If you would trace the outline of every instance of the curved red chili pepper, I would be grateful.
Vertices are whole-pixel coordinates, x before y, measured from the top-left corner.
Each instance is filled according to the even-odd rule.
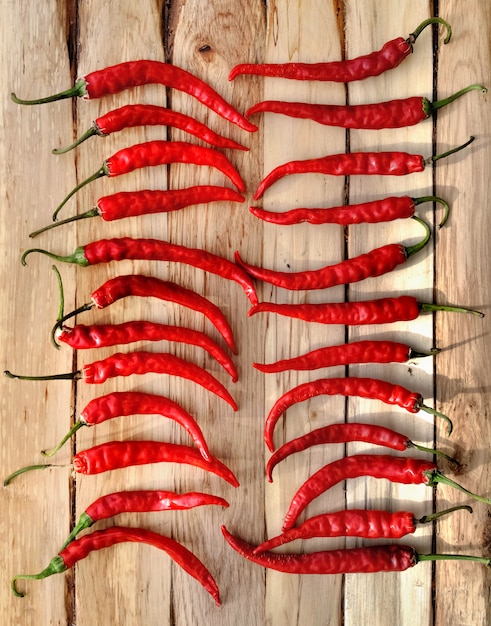
[[[73,97],[82,97],[88,99],[95,99],[120,92],[134,87],[155,83],[164,85],[170,88],[182,91],[192,96],[219,115],[243,129],[250,132],[256,131],[257,127],[246,119],[209,85],[189,72],[175,65],[158,61],[144,59],[120,63],[109,67],[92,72],[79,79],[72,88],[52,96],[34,100],[20,100],[15,94],[11,94],[12,99],[19,104],[40,104]]]
[[[53,221],[57,221],[57,215],[69,199],[79,190],[86,185],[104,176],[113,177],[126,174],[140,168],[158,166],[175,162],[214,167],[227,176],[240,192],[244,192],[246,188],[245,184],[238,172],[227,157],[216,149],[181,141],[153,140],[121,149],[110,157],[106,159],[100,169],[71,190],[58,206],[53,214]]]
[[[430,239],[431,233],[429,226],[421,219],[415,216],[411,218],[416,220],[426,228],[425,238],[413,246],[404,246],[400,244],[388,244],[373,250],[369,252],[317,270],[308,270],[300,272],[283,272],[255,266],[244,262],[236,250],[235,255],[235,260],[248,274],[257,279],[282,288],[292,290],[302,290],[323,289],[342,284],[349,284],[363,280],[370,277],[376,277],[390,272],[400,265],[404,263],[413,255],[425,247]]]
[[[88,325],[78,324],[72,327],[63,325],[57,330],[56,337],[59,341],[63,342],[75,349],[92,349],[125,344],[142,341],[160,341],[164,340],[188,344],[202,348],[220,364],[231,377],[234,383],[238,380],[237,368],[228,354],[223,349],[204,333],[190,328],[156,323],[149,321],[130,321],[118,324],[110,324]]]
[[[175,127],[188,133],[215,147],[244,150],[248,151],[246,147],[226,137],[219,135],[204,124],[193,118],[180,112],[163,107],[147,104],[129,104],[109,112],[97,118],[92,127],[85,132],[77,141],[65,148],[51,150],[55,154],[63,154],[76,147],[92,136],[106,136],[124,129],[139,126],[151,126],[158,125]]]
[[[247,273],[230,260],[201,249],[196,249],[156,239],[121,237],[123,238],[104,239],[87,244],[77,248],[73,254],[63,257],[41,249],[30,249],[23,253],[21,260],[22,264],[26,265],[26,257],[33,252],[38,252],[61,262],[77,264],[84,267],[101,263],[124,260],[149,260],[184,263],[236,282],[241,286],[252,304],[256,304],[258,300],[252,280]]]
[[[72,542],[58,554],[42,572],[32,575],[17,575],[12,580],[11,587],[14,594],[19,597],[24,597],[23,593],[18,592],[16,588],[16,581],[20,579],[43,579],[53,574],[61,573],[71,568],[79,561],[85,558],[93,551],[111,547],[121,542],[133,542],[146,543],[164,551],[188,573],[201,583],[204,588],[211,594],[218,606],[220,605],[219,592],[217,585],[211,574],[200,560],[184,546],[175,540],[152,531],[139,528],[131,528],[114,526],[106,529],[95,531]]]
[[[396,405],[411,413],[416,413],[420,410],[441,416],[447,423],[451,432],[452,423],[448,417],[423,404],[423,398],[421,394],[407,389],[399,385],[373,378],[346,377],[338,378],[323,378],[301,384],[288,391],[277,400],[269,412],[265,422],[264,439],[270,451],[274,451],[273,436],[274,428],[281,415],[294,404],[299,403],[320,395],[335,395],[352,396],[370,399],[376,399],[390,405]]]
[[[233,80],[238,75],[245,74],[284,78],[297,80],[326,81],[346,83],[379,75],[398,66],[412,51],[414,43],[420,34],[428,25],[438,23],[444,25],[447,31],[444,43],[448,43],[451,37],[451,26],[439,16],[424,21],[418,27],[407,39],[400,37],[386,43],[381,50],[349,60],[309,64],[305,63],[259,64],[240,64],[234,67],[230,73],[229,80]]]

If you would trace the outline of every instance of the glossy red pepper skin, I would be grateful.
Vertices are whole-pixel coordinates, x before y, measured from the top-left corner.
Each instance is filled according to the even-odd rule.
[[[293,497],[283,523],[282,531],[288,530],[293,527],[303,510],[317,497],[333,486],[344,480],[362,477],[370,477],[378,479],[386,479],[396,483],[405,484],[431,484],[431,473],[437,470],[436,464],[430,461],[405,457],[396,457],[388,455],[359,454],[347,456],[327,464],[309,477],[297,491]]]

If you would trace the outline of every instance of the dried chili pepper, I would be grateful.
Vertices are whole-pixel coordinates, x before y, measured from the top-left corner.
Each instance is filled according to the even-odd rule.
[[[140,375],[151,373],[167,374],[181,377],[195,382],[224,400],[236,411],[238,410],[237,404],[223,384],[207,371],[194,363],[176,356],[170,353],[155,353],[143,351],[136,351],[127,353],[115,353],[101,360],[84,365],[82,369],[72,372],[43,376],[29,376],[13,374],[8,370],[3,373],[9,377],[24,380],[77,380],[81,379],[88,384],[101,384],[110,378],[121,376]]]
[[[302,102],[264,101],[253,106],[246,113],[246,118],[260,112],[270,112],[303,119],[308,119],[324,125],[355,129],[377,129],[406,127],[415,125],[431,116],[438,110],[470,91],[478,89],[487,94],[487,90],[483,85],[473,84],[448,97],[431,103],[426,97],[412,97],[371,104],[349,105],[314,104]]]
[[[185,510],[200,506],[216,505],[229,508],[228,502],[220,497],[198,492],[192,492],[180,494],[174,492],[159,490],[137,490],[133,491],[119,491],[102,496],[90,504],[81,515],[61,549],[62,550],[82,531],[90,527],[98,521],[110,518],[123,513],[174,510]]]
[[[33,579],[38,580],[43,579],[53,574],[61,573],[71,568],[79,561],[87,557],[92,551],[111,547],[118,543],[127,542],[146,543],[164,551],[189,574],[199,581],[202,585],[212,596],[218,606],[220,605],[219,592],[217,585],[211,574],[201,561],[190,551],[186,547],[175,540],[152,531],[140,528],[132,528],[116,526],[93,532],[73,541],[57,555],[43,571],[37,574],[17,575],[12,580],[11,587],[14,594],[18,597],[25,596],[16,589],[16,582],[20,579]]]
[[[244,192],[246,188],[243,179],[227,157],[216,149],[180,141],[153,140],[121,149],[105,160],[100,169],[89,177],[74,187],[58,206],[53,214],[53,221],[56,221],[59,212],[70,198],[79,190],[86,185],[104,176],[113,177],[126,174],[140,168],[157,166],[175,162],[214,167],[227,176],[240,192]]]
[[[474,314],[479,317],[484,317],[484,313],[479,311],[462,307],[419,302],[415,297],[403,295],[396,297],[387,297],[362,301],[330,303],[315,303],[297,304],[261,302],[253,306],[248,312],[249,316],[265,312],[278,314],[305,321],[326,324],[339,324],[348,326],[357,325],[384,324],[402,321],[409,321],[418,318],[420,314],[439,311],[443,311]]]
[[[146,392],[130,391],[123,392],[113,392],[96,398],[90,401],[82,411],[78,420],[55,448],[50,451],[42,451],[42,455],[51,457],[83,426],[94,426],[115,418],[133,415],[160,415],[176,422],[187,432],[204,458],[209,460],[210,454],[208,446],[201,429],[194,417],[176,402],[164,396],[151,394]]]
[[[337,176],[368,175],[379,175],[402,176],[423,171],[428,163],[432,163],[462,150],[475,140],[472,135],[469,140],[462,145],[440,154],[426,158],[420,155],[399,151],[373,152],[356,152],[339,154],[304,160],[287,162],[273,169],[260,183],[254,195],[255,200],[260,199],[268,188],[285,176],[296,174],[314,173]]]
[[[303,451],[313,446],[331,443],[363,442],[386,447],[400,451],[405,451],[410,448],[442,457],[457,467],[457,461],[439,450],[432,449],[413,442],[404,435],[381,425],[350,422],[350,423],[331,424],[314,430],[285,443],[279,448],[274,453],[268,460],[266,468],[266,474],[269,482],[273,482],[272,473],[275,466],[292,454]]]
[[[348,284],[360,281],[370,277],[376,277],[392,271],[426,246],[432,234],[427,223],[414,215],[412,219],[423,225],[426,231],[425,237],[418,243],[411,246],[404,246],[400,244],[389,244],[375,249],[369,252],[317,270],[307,270],[299,272],[283,272],[251,265],[242,260],[238,251],[235,252],[235,262],[254,278],[285,289],[294,290],[303,290],[324,289],[343,284]]]
[[[364,476],[380,479],[386,479],[396,483],[405,484],[423,484],[431,487],[441,483],[452,487],[481,502],[491,504],[490,499],[474,494],[438,471],[435,463],[425,460],[407,457],[397,457],[388,455],[359,454],[343,457],[324,466],[309,477],[297,491],[293,497],[283,523],[282,531],[288,530],[293,527],[302,511],[317,497],[334,485],[345,480]]]
[[[299,403],[320,395],[336,395],[351,396],[378,400],[390,405],[396,405],[411,413],[416,413],[421,410],[440,417],[446,421],[451,433],[452,427],[452,422],[447,416],[423,404],[423,398],[420,393],[406,389],[402,386],[382,380],[372,378],[350,377],[341,377],[337,378],[323,378],[301,384],[284,393],[274,404],[269,412],[265,422],[264,439],[270,451],[274,451],[273,436],[274,428],[281,415],[294,404]]]
[[[72,255],[60,256],[39,248],[25,251],[21,259],[22,264],[26,266],[26,257],[33,252],[41,253],[60,262],[77,264],[84,267],[101,263],[124,260],[151,260],[183,263],[218,275],[226,279],[235,281],[241,286],[252,304],[256,304],[258,300],[252,280],[247,273],[230,260],[201,249],[195,249],[161,240],[124,237],[123,238],[103,239],[78,247]]]
[[[368,202],[328,208],[297,208],[282,212],[269,211],[259,207],[250,207],[250,212],[255,216],[267,222],[282,225],[292,225],[306,222],[312,224],[320,224],[333,223],[346,226],[363,223],[377,223],[386,222],[398,219],[404,219],[415,216],[415,206],[427,202],[439,202],[444,208],[444,216],[439,225],[440,229],[446,222],[449,215],[449,205],[444,199],[434,196],[429,196],[414,198],[407,196],[394,196]]]
[[[94,217],[100,217],[105,221],[112,221],[132,217],[175,211],[193,205],[218,201],[235,202],[244,202],[245,198],[241,194],[234,190],[226,187],[210,185],[199,185],[181,189],[124,191],[99,198],[95,207],[85,212],[56,222],[33,232],[29,236],[33,238],[44,232],[68,223]]]
[[[192,96],[219,115],[243,129],[250,132],[256,131],[257,127],[246,119],[209,85],[189,72],[177,66],[167,63],[144,59],[121,63],[92,72],[77,80],[74,86],[63,92],[43,98],[31,100],[20,99],[14,94],[10,94],[15,103],[27,105],[41,104],[74,97],[82,97],[86,99],[95,99],[120,92],[135,87],[154,83],[164,85],[170,88],[180,90]]]
[[[444,43],[448,43],[451,37],[451,27],[446,21],[438,17],[433,17],[422,22],[414,32],[406,39],[400,37],[386,43],[381,50],[354,59],[339,61],[310,64],[304,63],[260,64],[239,64],[232,69],[229,75],[229,80],[233,80],[236,76],[244,74],[283,78],[297,80],[326,81],[346,83],[379,75],[386,71],[396,68],[412,51],[414,43],[423,30],[429,25],[438,23],[443,24],[447,31]]]
[[[270,552],[255,554],[257,547],[231,534],[223,524],[222,533],[231,547],[243,557],[263,567],[285,573],[302,574],[334,574],[388,572],[403,571],[415,566],[418,562],[444,560],[463,560],[481,563],[487,567],[491,567],[491,559],[483,557],[455,554],[418,554],[412,547],[399,544],[319,551],[310,553],[295,553],[281,554]]]
[[[383,510],[352,509],[320,514],[306,520],[302,523],[272,538],[265,541],[254,549],[254,554],[259,554],[296,540],[320,537],[359,537],[371,539],[398,539],[409,534],[415,533],[418,525],[430,523],[443,516],[457,510],[465,510],[472,513],[472,508],[466,505],[449,508],[417,519],[413,513],[406,511],[391,512]]]
[[[321,368],[358,363],[389,363],[394,362],[403,363],[411,359],[438,354],[439,350],[435,348],[428,352],[417,351],[408,345],[403,343],[385,340],[363,340],[354,342],[324,347],[309,352],[303,355],[266,364],[253,362],[253,366],[260,371],[266,373],[276,373],[288,370],[313,370]]]
[[[213,146],[226,149],[249,150],[246,147],[226,137],[219,135],[204,124],[193,118],[180,112],[163,107],[147,104],[129,104],[109,112],[97,118],[92,127],[85,132],[77,141],[65,148],[51,150],[55,154],[63,154],[76,147],[92,136],[100,136],[104,137],[127,128],[139,126],[153,126],[158,125],[175,127],[196,137]]]

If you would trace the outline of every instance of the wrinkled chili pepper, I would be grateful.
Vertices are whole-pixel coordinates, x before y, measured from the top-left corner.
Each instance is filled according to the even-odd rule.
[[[455,460],[439,450],[432,449],[413,442],[404,435],[381,425],[350,422],[350,423],[331,424],[314,430],[285,443],[272,454],[267,463],[266,474],[269,482],[273,482],[272,475],[273,470],[276,465],[291,455],[305,450],[313,446],[331,443],[349,443],[354,441],[363,442],[386,447],[400,451],[405,451],[410,448],[440,456],[456,466],[458,464]]]
[[[397,457],[388,455],[359,454],[347,456],[327,464],[309,477],[297,491],[293,497],[283,523],[282,531],[288,530],[293,527],[302,511],[317,497],[333,486],[344,480],[361,477],[368,477],[383,479],[402,484],[423,484],[431,487],[441,483],[452,487],[481,502],[491,504],[491,500],[472,493],[438,471],[435,463],[425,460],[407,457]]]
[[[26,257],[33,252],[39,252],[60,262],[77,264],[84,267],[101,263],[124,260],[151,260],[183,263],[218,275],[226,279],[235,281],[241,286],[252,304],[256,304],[258,300],[252,280],[247,273],[230,260],[201,249],[195,249],[161,240],[124,237],[123,238],[103,239],[78,247],[72,255],[60,256],[39,248],[27,250],[22,256],[21,263],[26,266]]]
[[[420,155],[399,151],[377,152],[356,152],[339,154],[298,161],[290,161],[274,168],[260,183],[254,195],[255,200],[259,200],[267,189],[284,177],[295,174],[315,173],[327,175],[340,176],[365,175],[379,175],[402,176],[423,171],[426,165],[437,161],[463,149],[475,140],[472,135],[469,140],[462,145],[440,154],[426,158]]]
[[[413,513],[406,511],[391,512],[383,510],[352,509],[320,514],[306,520],[298,526],[290,529],[273,538],[267,540],[254,549],[254,554],[259,554],[296,540],[320,537],[359,537],[371,539],[398,539],[409,534],[415,533],[418,525],[430,523],[443,516],[457,510],[466,510],[472,514],[472,508],[465,505],[449,508],[417,519]]]
[[[174,510],[185,510],[200,506],[216,505],[229,508],[228,502],[222,498],[204,493],[194,492],[179,494],[174,492],[159,490],[137,490],[133,491],[119,491],[102,496],[90,504],[81,515],[61,549],[62,550],[82,531],[90,527],[98,521],[110,518],[123,513]]]
[[[88,74],[84,77],[77,80],[74,86],[63,92],[44,98],[32,100],[21,100],[15,94],[11,94],[12,99],[18,104],[41,104],[74,97],[82,97],[86,99],[95,99],[120,92],[135,87],[155,83],[164,85],[170,88],[180,90],[192,96],[219,115],[243,129],[250,132],[256,131],[257,127],[246,119],[209,85],[189,72],[177,66],[167,63],[145,59],[120,63]]]
[[[404,571],[422,561],[451,560],[463,560],[479,562],[486,566],[491,568],[491,559],[483,557],[455,554],[417,554],[414,548],[399,544],[330,550],[307,553],[295,553],[281,554],[270,552],[255,554],[257,547],[231,534],[223,524],[222,533],[231,547],[243,557],[263,567],[285,573],[302,574],[331,574],[364,573]]]
[[[392,271],[426,246],[432,234],[427,223],[414,215],[413,218],[425,227],[426,233],[425,237],[418,243],[411,246],[404,246],[400,244],[389,244],[375,249],[369,252],[317,270],[307,270],[299,272],[283,272],[251,265],[242,260],[238,251],[235,252],[235,260],[246,272],[254,278],[285,289],[294,290],[304,290],[323,289],[343,284],[349,284],[363,280],[370,277],[376,277]]]
[[[239,487],[239,482],[231,470],[217,458],[211,455],[209,459],[204,459],[199,450],[189,446],[158,441],[125,440],[127,441],[110,441],[79,452],[73,457],[73,468],[77,473],[85,475],[94,475],[105,472],[128,467],[164,462],[169,463],[188,464],[213,473],[235,487]],[[18,476],[32,470],[43,469],[54,467],[50,464],[25,466],[11,473],[4,481],[4,487]]]
[[[101,360],[84,365],[82,369],[72,372],[43,376],[28,376],[13,374],[8,370],[3,373],[9,377],[24,380],[77,380],[81,379],[88,384],[102,384],[110,378],[121,376],[142,375],[149,373],[167,374],[181,377],[195,382],[224,400],[236,411],[238,410],[237,404],[223,384],[207,371],[194,363],[176,356],[170,353],[155,353],[143,351],[136,351],[127,353],[115,353]]]
[[[422,410],[433,415],[439,416],[447,422],[450,434],[452,429],[452,422],[447,416],[423,404],[423,398],[420,393],[406,389],[402,386],[382,380],[372,378],[350,377],[340,377],[338,378],[323,378],[301,384],[284,393],[274,404],[269,412],[265,422],[264,439],[270,451],[274,451],[273,436],[274,428],[281,415],[289,408],[295,404],[305,401],[320,395],[336,395],[351,396],[370,399],[376,399],[390,405],[396,405],[411,413],[416,413]]]
[[[238,202],[244,202],[245,198],[235,190],[226,187],[209,185],[199,185],[181,189],[124,191],[99,198],[95,207],[85,212],[56,222],[33,232],[29,236],[33,238],[44,232],[68,223],[94,217],[100,217],[105,221],[112,221],[132,217],[175,211],[189,206],[217,201]]]
[[[266,373],[276,373],[288,370],[313,370],[321,368],[358,363],[389,363],[393,362],[404,363],[411,359],[438,354],[439,350],[435,348],[428,352],[416,351],[408,345],[403,343],[385,340],[363,340],[354,342],[324,347],[309,352],[303,355],[266,364],[253,362],[253,366],[260,371]]]
[[[115,418],[133,415],[160,415],[174,421],[186,430],[205,460],[210,458],[209,448],[200,427],[192,415],[191,415],[176,402],[164,396],[151,394],[146,392],[130,391],[124,392],[113,392],[96,398],[90,401],[80,414],[79,420],[73,426],[56,447],[50,451],[42,451],[42,455],[51,457],[83,426],[93,426]]]
[[[113,177],[126,174],[140,168],[158,166],[175,162],[214,167],[228,177],[241,193],[246,190],[245,184],[240,175],[227,157],[216,149],[181,141],[153,140],[121,149],[110,157],[106,159],[100,169],[89,177],[74,187],[58,206],[53,214],[53,221],[56,221],[59,212],[70,198],[79,190],[86,185],[104,176]]]
[[[246,147],[226,137],[219,135],[204,124],[193,118],[180,112],[163,107],[147,104],[129,104],[109,112],[97,118],[92,127],[85,132],[77,141],[65,148],[51,150],[55,154],[63,154],[76,147],[92,136],[106,136],[124,129],[137,126],[151,126],[158,125],[175,127],[192,135],[215,147],[232,149],[249,150]]]
[[[264,101],[253,106],[246,113],[246,118],[260,112],[271,112],[297,118],[308,119],[324,125],[355,129],[377,129],[406,127],[415,125],[431,116],[438,110],[470,91],[478,89],[487,94],[487,90],[483,85],[473,84],[444,99],[432,103],[425,97],[411,97],[372,104],[352,105],[337,105],[315,104],[300,102]]]
[[[233,80],[236,76],[244,74],[283,78],[297,80],[325,81],[346,83],[379,75],[398,66],[413,50],[413,46],[421,32],[430,24],[443,24],[447,31],[444,43],[448,43],[451,37],[451,27],[446,21],[438,17],[433,17],[422,22],[414,32],[406,39],[400,37],[386,43],[381,50],[349,60],[310,64],[304,63],[260,64],[239,64],[232,69],[229,75],[229,80]]]
[[[474,314],[479,317],[485,317],[483,312],[462,307],[419,302],[414,296],[387,297],[363,301],[328,303],[316,303],[296,304],[261,302],[255,305],[249,310],[248,315],[266,312],[278,314],[305,321],[326,324],[339,324],[348,326],[357,325],[383,324],[413,320],[423,313],[443,311]]]
[[[333,223],[346,226],[363,223],[377,223],[386,222],[398,219],[404,219],[415,216],[415,206],[427,202],[439,202],[445,209],[444,216],[439,225],[440,229],[446,222],[449,215],[449,205],[444,199],[434,196],[429,196],[414,198],[407,196],[394,196],[368,202],[328,208],[297,208],[282,212],[269,211],[259,207],[250,207],[250,212],[255,216],[267,222],[282,225],[292,225],[306,222],[312,224],[318,224]]]
[[[146,529],[114,526],[103,530],[98,530],[74,540],[55,557],[43,571],[37,574],[17,575],[12,579],[11,587],[14,594],[18,597],[25,596],[16,589],[16,582],[20,579],[43,579],[53,574],[61,573],[71,568],[79,561],[87,557],[92,551],[111,547],[116,544],[124,542],[131,542],[146,543],[164,551],[189,574],[199,581],[215,600],[216,604],[220,607],[219,590],[211,574],[201,561],[183,545],[173,539]]]

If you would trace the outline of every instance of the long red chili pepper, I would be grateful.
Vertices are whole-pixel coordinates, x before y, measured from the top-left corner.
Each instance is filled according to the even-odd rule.
[[[236,411],[238,410],[237,404],[223,384],[203,368],[189,361],[176,356],[170,353],[155,353],[143,351],[136,351],[127,353],[115,353],[101,360],[84,365],[82,369],[72,372],[43,376],[28,376],[13,374],[8,370],[4,372],[8,377],[23,380],[77,380],[81,379],[88,384],[102,384],[110,378],[121,376],[140,375],[151,373],[167,374],[181,377],[195,382],[224,400]]]
[[[260,64],[239,64],[232,69],[229,75],[229,80],[233,80],[236,76],[244,74],[300,80],[341,82],[345,83],[380,75],[384,72],[395,68],[412,52],[414,43],[420,34],[428,25],[438,23],[444,25],[447,31],[444,43],[448,43],[451,37],[451,26],[439,16],[424,21],[418,27],[407,39],[400,37],[386,43],[381,50],[349,60],[310,64],[304,63]]]
[[[50,451],[43,451],[42,455],[51,457],[83,426],[94,426],[115,418],[133,415],[160,415],[174,421],[186,430],[205,460],[210,458],[209,448],[201,429],[194,417],[176,402],[164,396],[151,394],[146,392],[127,391],[125,392],[113,392],[96,398],[90,401],[82,411],[78,420],[55,448]]]
[[[226,137],[219,135],[204,124],[193,118],[180,112],[163,107],[147,104],[129,104],[109,112],[97,118],[92,127],[85,132],[77,141],[65,148],[51,150],[55,154],[63,154],[76,147],[92,136],[106,136],[124,129],[137,126],[151,126],[158,125],[175,127],[192,135],[215,147],[232,149],[249,150],[246,147]]]
[[[323,157],[304,160],[287,162],[273,169],[260,183],[254,195],[255,200],[260,199],[266,190],[279,180],[288,175],[310,173],[338,176],[367,175],[379,175],[402,176],[423,171],[426,165],[446,157],[464,148],[475,140],[472,135],[469,140],[463,144],[444,153],[425,158],[421,155],[399,151],[377,152],[358,152],[329,155]]]
[[[251,308],[248,313],[249,316],[265,312],[274,313],[305,321],[326,324],[357,325],[383,324],[413,320],[423,313],[439,311],[445,311],[472,314],[481,317],[485,317],[483,312],[462,307],[419,302],[414,296],[399,296],[397,297],[387,297],[363,301],[330,303],[315,303],[297,304],[261,302]]]
[[[246,190],[245,184],[240,175],[227,157],[216,149],[180,141],[153,140],[121,149],[105,160],[100,169],[71,190],[58,206],[53,214],[53,221],[56,221],[59,212],[70,198],[79,190],[86,185],[104,176],[113,177],[126,174],[140,168],[156,166],[175,162],[214,167],[228,177],[241,193]]]
[[[491,504],[491,500],[472,493],[438,471],[435,463],[425,460],[407,457],[396,457],[388,455],[360,454],[347,456],[327,464],[309,477],[297,491],[293,497],[283,523],[283,531],[292,528],[302,511],[317,497],[333,486],[344,480],[361,477],[371,477],[379,479],[386,479],[396,483],[405,484],[423,484],[429,486],[434,486],[440,483],[451,486],[484,503]]]
[[[266,419],[264,433],[265,441],[270,451],[274,451],[273,436],[274,428],[281,415],[294,404],[299,403],[320,395],[335,395],[352,396],[370,399],[376,399],[391,405],[396,405],[411,413],[416,413],[421,410],[440,417],[446,421],[451,433],[452,423],[448,417],[423,404],[423,398],[421,394],[407,389],[399,385],[373,378],[347,377],[339,378],[323,378],[301,384],[291,389],[285,393],[275,402]]]
[[[445,209],[444,217],[438,227],[442,227],[446,222],[449,215],[449,205],[444,199],[434,196],[428,196],[417,198],[412,198],[408,196],[393,196],[369,202],[326,208],[297,208],[282,212],[269,211],[259,207],[250,207],[250,212],[255,216],[267,222],[282,225],[292,225],[306,222],[312,224],[318,224],[333,223],[341,225],[350,225],[364,223],[377,223],[386,222],[398,219],[406,219],[415,215],[415,206],[427,202],[439,202]]]
[[[106,324],[88,325],[78,324],[72,327],[63,325],[56,331],[56,339],[76,349],[92,349],[125,344],[142,341],[160,341],[164,340],[188,344],[202,348],[220,364],[231,377],[234,383],[238,380],[238,374],[236,366],[228,354],[206,334],[200,331],[185,327],[138,320],[115,324]]]
[[[390,272],[407,261],[410,257],[425,247],[430,239],[431,233],[429,226],[419,218],[413,215],[413,218],[426,228],[426,236],[419,242],[411,246],[405,246],[401,244],[389,244],[375,249],[369,252],[320,269],[297,272],[284,272],[256,266],[247,263],[242,260],[238,251],[235,252],[235,260],[244,270],[254,278],[285,289],[294,290],[302,290],[323,289],[343,284],[348,284],[360,281],[370,277],[376,277]]]
[[[53,574],[61,573],[73,567],[76,563],[89,555],[92,551],[111,547],[118,543],[127,542],[146,543],[164,551],[189,574],[199,581],[215,600],[216,604],[220,606],[219,590],[216,583],[211,574],[202,562],[190,551],[184,546],[175,540],[147,529],[122,527],[115,526],[102,530],[98,530],[73,541],[56,556],[43,571],[37,574],[17,575],[12,580],[11,587],[14,594],[19,597],[25,596],[16,589],[16,581],[20,579],[43,579]]]
[[[257,547],[230,533],[224,525],[221,530],[229,545],[243,557],[263,567],[285,573],[302,574],[334,574],[388,572],[403,571],[415,566],[418,562],[444,560],[462,560],[479,562],[486,566],[491,568],[491,559],[483,557],[457,554],[418,554],[413,547],[399,544],[319,551],[310,553],[295,553],[281,554],[270,552],[255,554]]]
[[[258,301],[253,282],[247,273],[230,260],[201,249],[196,249],[160,240],[124,237],[123,238],[103,239],[78,247],[72,255],[60,256],[39,248],[27,250],[22,256],[21,263],[26,266],[26,257],[33,252],[41,253],[60,262],[77,264],[84,267],[101,263],[124,260],[149,260],[184,263],[236,282],[241,286],[252,304],[256,304]]]
[[[99,198],[95,207],[83,213],[58,221],[31,233],[29,237],[33,238],[46,231],[68,223],[94,217],[100,217],[105,221],[112,221],[132,217],[175,211],[193,205],[218,201],[235,202],[244,202],[245,198],[235,190],[226,187],[210,185],[199,185],[180,189],[124,191]]]
[[[209,85],[186,70],[174,65],[158,61],[144,59],[121,63],[92,72],[77,80],[74,86],[63,92],[44,98],[32,100],[21,100],[15,94],[11,94],[12,99],[18,104],[41,104],[74,97],[82,97],[86,99],[95,99],[120,92],[135,87],[153,83],[162,84],[170,88],[180,90],[192,96],[219,115],[243,129],[250,132],[256,131],[258,127],[251,123],[235,109]]]
[[[298,526],[290,529],[277,536],[265,541],[254,549],[254,554],[258,554],[299,539],[307,539],[319,537],[359,537],[371,539],[398,539],[409,534],[415,533],[418,525],[430,523],[439,518],[454,511],[464,509],[472,514],[472,508],[465,505],[453,507],[433,514],[426,515],[417,519],[413,513],[406,511],[391,512],[383,510],[352,509],[320,514],[306,520]]]
[[[431,449],[413,442],[406,436],[391,429],[376,424],[354,423],[338,423],[318,428],[299,437],[285,443],[279,448],[274,453],[268,460],[266,468],[266,474],[269,482],[273,482],[272,475],[273,470],[276,465],[291,455],[305,450],[313,446],[331,443],[347,443],[355,441],[359,441],[389,448],[400,451],[405,451],[410,448],[440,456],[446,459],[454,465],[458,465],[455,460],[439,450]]]
[[[403,343],[385,340],[362,340],[346,344],[323,347],[309,352],[303,355],[287,359],[283,359],[269,364],[253,363],[254,367],[263,373],[276,373],[288,370],[313,370],[321,368],[358,363],[389,363],[394,362],[403,363],[411,359],[438,354],[439,349],[434,349],[428,352],[417,351],[408,345]]]
[[[300,102],[265,101],[259,103],[250,108],[246,113],[246,118],[260,112],[270,112],[303,119],[309,119],[324,125],[355,129],[377,129],[406,127],[415,125],[428,118],[437,111],[469,91],[478,89],[487,94],[487,89],[481,85],[473,84],[444,99],[432,103],[425,97],[411,97],[372,104],[352,105],[337,105],[315,104]]]
[[[122,513],[176,510],[185,510],[200,506],[216,505],[228,508],[230,503],[220,497],[198,492],[192,492],[180,494],[174,492],[159,490],[137,490],[133,491],[119,491],[102,496],[90,504],[81,515],[61,549],[63,550],[80,532],[90,527],[98,521],[116,516]]]

